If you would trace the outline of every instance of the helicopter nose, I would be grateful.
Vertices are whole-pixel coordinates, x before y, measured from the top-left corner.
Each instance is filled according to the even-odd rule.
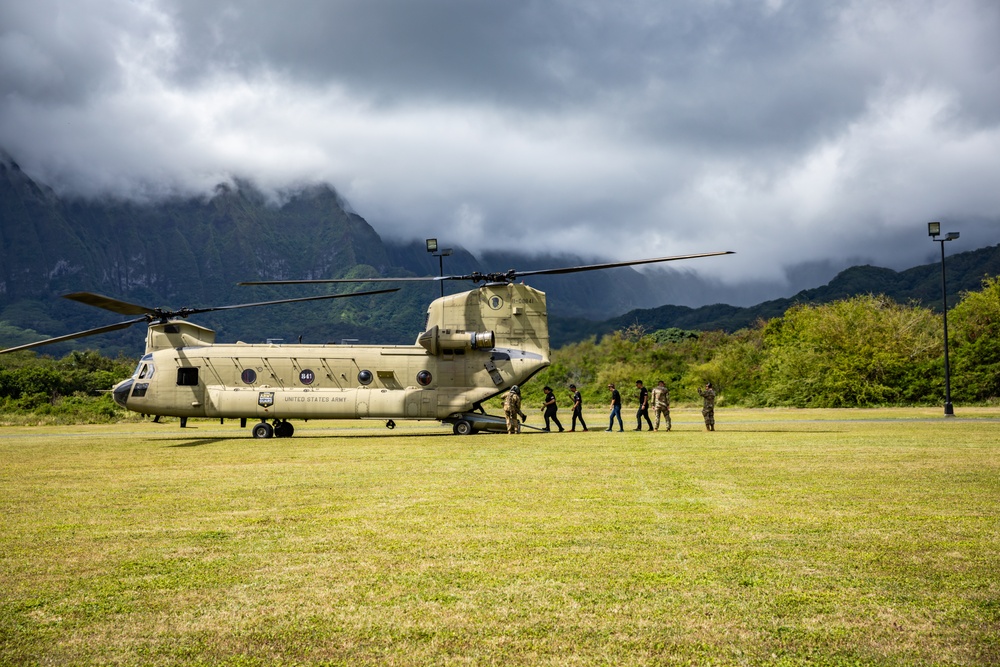
[[[132,378],[123,381],[114,387],[113,394],[114,401],[123,408],[127,408],[126,403],[134,382]]]

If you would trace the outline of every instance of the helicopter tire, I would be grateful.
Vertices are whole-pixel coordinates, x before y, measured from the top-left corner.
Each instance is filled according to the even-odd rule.
[[[456,435],[470,435],[475,432],[470,422],[466,420],[458,420],[453,426],[453,433]]]
[[[292,437],[294,431],[294,427],[289,421],[280,421],[275,423],[274,428],[274,436],[279,438]]]
[[[265,422],[262,422],[255,425],[252,430],[252,434],[255,439],[264,439],[271,438],[274,434],[274,428],[269,424]]]

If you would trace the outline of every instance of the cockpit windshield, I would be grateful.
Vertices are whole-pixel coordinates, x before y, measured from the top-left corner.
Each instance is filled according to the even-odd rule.
[[[155,370],[152,360],[151,354],[141,359],[133,375],[138,379],[145,379],[147,380],[152,378]]]

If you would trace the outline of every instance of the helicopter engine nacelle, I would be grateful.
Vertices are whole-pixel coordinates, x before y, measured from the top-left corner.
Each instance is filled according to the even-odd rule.
[[[182,320],[169,320],[171,321],[149,324],[146,341],[146,353],[164,349],[172,349],[207,346],[214,344],[216,334],[213,330]]]
[[[417,342],[432,354],[436,355],[445,350],[487,350],[495,347],[495,335],[493,331],[471,332],[453,332],[449,330],[442,330],[436,325],[420,335]]]

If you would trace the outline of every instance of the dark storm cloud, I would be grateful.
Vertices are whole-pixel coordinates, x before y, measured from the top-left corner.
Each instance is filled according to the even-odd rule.
[[[66,191],[127,193],[147,197],[179,190],[204,191],[235,174],[277,190],[293,183],[328,180],[385,236],[447,238],[476,252],[500,246],[615,257],[731,249],[740,254],[706,266],[729,281],[758,277],[780,282],[806,271],[795,265],[836,267],[860,260],[903,267],[927,257],[923,223],[937,217],[961,222],[971,247],[996,242],[1000,207],[1000,47],[1000,5],[990,0],[848,1],[716,0],[595,2],[393,0],[195,2],[190,0],[46,1],[0,4],[0,143],[32,174]]]
[[[8,102],[13,98],[56,104],[81,103],[93,94],[120,85],[116,60],[117,30],[98,16],[94,16],[84,4],[69,5],[51,0],[39,0],[35,2],[0,2],[0,89]]]
[[[758,3],[707,3],[457,2],[410,2],[361,1],[301,4],[277,18],[271,2],[242,2],[237,7],[198,2],[178,2],[174,13],[182,36],[177,75],[192,81],[214,74],[207,63],[251,76],[266,68],[307,85],[334,83],[381,104],[410,104],[415,100],[491,105],[521,113],[558,113],[571,109],[604,109],[622,114],[623,131],[656,138],[671,137],[707,145],[767,144],[827,130],[864,107],[866,91],[881,73],[863,63],[839,60],[834,51],[840,16],[822,3],[796,3],[779,12],[764,12]]]

